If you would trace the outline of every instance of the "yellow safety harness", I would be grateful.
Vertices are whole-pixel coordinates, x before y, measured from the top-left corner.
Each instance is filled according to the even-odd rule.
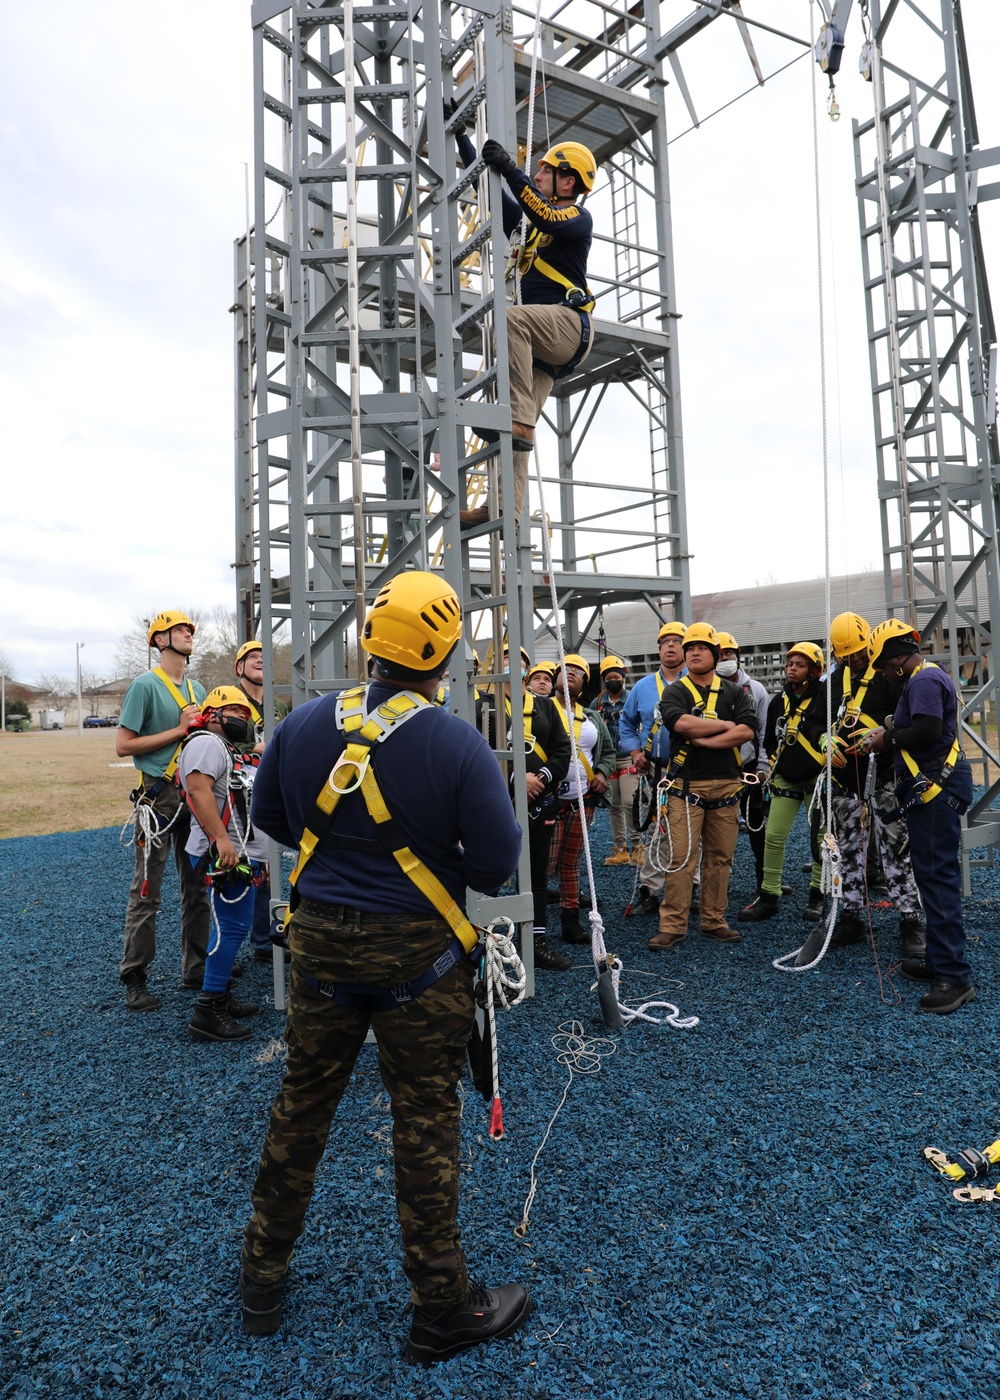
[[[681,682],[689,691],[695,701],[693,713],[711,719],[716,718],[716,708],[721,689],[721,678],[716,674],[709,689],[708,699],[704,700],[698,688],[687,675],[681,678]],[[688,756],[690,745],[690,740],[684,740],[674,753],[672,752],[668,777],[675,778],[680,775]],[[741,763],[741,754],[739,746],[734,746],[733,751],[738,767]]]
[[[547,754],[533,733],[532,729],[534,713],[534,693],[529,691],[525,694],[523,713],[525,723],[523,731],[524,737],[525,753],[537,756],[543,765],[547,763]],[[512,720],[512,709],[509,697],[505,696],[505,708],[508,721]]]
[[[589,288],[579,288],[541,256],[538,251],[543,238],[552,238],[539,228],[532,225],[523,244],[511,247],[506,276],[511,277],[516,265],[522,277],[533,268],[550,280],[563,287],[567,293],[567,304],[577,311],[589,313],[595,309],[596,301]],[[575,293],[577,297],[585,291],[587,299],[570,302],[568,298]]]
[[[191,680],[187,677],[186,682],[188,693],[187,700],[181,691],[161,667],[155,667],[152,672],[160,681],[168,691],[181,712],[190,705],[198,705]],[[168,783],[173,779],[178,763],[183,741],[178,744],[162,776],[164,781]]]
[[[960,743],[958,737],[958,713],[956,707],[956,737],[943,765],[937,780],[932,782],[922,771],[908,750],[901,746],[897,746],[904,763],[912,778],[919,783],[922,779],[928,786],[919,793],[919,802],[925,804],[937,798],[950,779],[961,753]],[[921,662],[911,674],[915,675],[925,668],[940,669],[934,662]]]
[[[331,826],[333,816],[342,798],[360,789],[381,845],[451,928],[467,954],[474,952],[480,938],[463,910],[441,882],[401,838],[371,766],[374,747],[383,742],[405,722],[431,704],[423,696],[403,690],[368,714],[366,705],[368,686],[358,686],[339,695],[336,710],[336,727],[346,735],[347,742],[317,798],[312,828],[303,829],[296,865],[289,878],[294,891],[303,870]],[[285,922],[286,927],[294,906],[290,903]]]
[[[842,679],[843,697],[840,713],[835,724],[834,731],[837,736],[853,738],[856,732],[861,733],[880,727],[877,721],[863,712],[863,707],[870,684],[876,673],[874,665],[870,663],[858,684],[857,692],[852,693],[853,677],[849,662],[845,659]]]
[[[782,696],[785,725],[784,736],[771,766],[773,770],[784,748],[794,746],[797,742],[816,763],[821,769],[825,763],[824,755],[812,745],[800,728],[802,721],[816,698],[818,692],[814,691],[805,705],[791,712],[790,698],[785,691]]]
[[[589,785],[594,777],[594,770],[582,749],[580,743],[583,722],[585,717],[583,709],[579,702],[574,702],[573,740],[577,757],[585,772]],[[569,718],[560,702],[556,702],[556,708],[564,728],[569,735]]]
[[[658,700],[655,708],[653,721],[644,747],[644,751],[647,757],[651,756],[654,739],[662,725],[660,706],[665,690],[665,684],[661,670],[657,669],[655,676],[658,694]]]

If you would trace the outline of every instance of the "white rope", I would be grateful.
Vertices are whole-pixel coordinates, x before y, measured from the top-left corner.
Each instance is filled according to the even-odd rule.
[[[490,1035],[492,1076],[492,1105],[489,1135],[494,1141],[504,1137],[499,1081],[499,1060],[496,1031],[495,1004],[497,999],[505,1011],[523,1000],[526,989],[526,972],[514,942],[515,930],[513,922],[506,916],[495,917],[485,930],[483,961],[483,974],[486,990],[486,1017]],[[506,932],[497,932],[497,925],[506,927]]]
[[[684,800],[687,836],[687,850],[683,860],[678,864],[674,864],[673,838],[669,820],[669,798],[672,782],[662,778],[657,788],[657,816],[652,825],[652,834],[648,846],[650,865],[654,870],[665,875],[677,873],[686,867],[693,853],[693,839],[690,815],[690,803]],[[660,853],[664,843],[668,849],[665,863]]]
[[[140,796],[120,831],[119,839],[121,847],[127,850],[137,843],[143,853],[143,885],[148,882],[148,865],[151,852],[160,845],[180,815],[184,804],[179,805],[170,820],[161,825],[154,804]],[[133,833],[126,840],[130,827]]]
[[[575,1020],[561,1023],[556,1034],[551,1037],[551,1043],[557,1051],[556,1062],[567,1069],[567,1079],[560,1098],[530,1165],[529,1186],[520,1221],[513,1232],[520,1238],[524,1238],[529,1227],[530,1214],[537,1191],[536,1166],[556,1120],[565,1103],[574,1077],[597,1074],[600,1070],[602,1059],[616,1054],[617,1044],[608,1037],[586,1037],[582,1022]]]

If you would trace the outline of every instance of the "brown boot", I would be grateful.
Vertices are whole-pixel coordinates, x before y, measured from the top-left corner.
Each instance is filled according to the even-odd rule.
[[[533,426],[512,421],[511,431],[512,435],[512,450],[516,452],[532,452],[534,448],[534,434],[535,430]]]
[[[491,518],[488,506],[484,505],[473,509],[464,509],[459,511],[459,519],[463,528],[470,528],[488,523]]]
[[[660,931],[648,943],[648,948],[655,950],[666,950],[675,946],[684,939],[684,932]]]
[[[736,930],[724,925],[718,928],[708,930],[702,929],[701,936],[707,938],[726,943],[741,941],[741,934]]]
[[[612,866],[630,863],[630,857],[627,847],[623,846],[618,846],[612,854],[605,858],[604,863],[605,866]]]

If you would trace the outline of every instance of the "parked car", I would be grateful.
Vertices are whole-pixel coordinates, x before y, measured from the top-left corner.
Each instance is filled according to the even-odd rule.
[[[97,715],[88,715],[83,720],[83,728],[106,727],[117,727],[118,723],[118,715],[104,717]]]

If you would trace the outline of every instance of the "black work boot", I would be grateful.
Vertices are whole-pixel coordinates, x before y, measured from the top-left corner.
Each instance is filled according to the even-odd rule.
[[[156,1010],[160,1008],[161,1002],[156,996],[148,991],[145,972],[141,970],[136,970],[127,974],[122,980],[126,990],[126,1003],[129,1010],[139,1012]]]
[[[237,999],[233,992],[229,990],[226,997],[226,1008],[230,1016],[234,1019],[240,1019],[252,1016],[258,1013],[260,1009],[259,1004],[251,1001],[241,1001]]]
[[[532,1310],[532,1302],[525,1290],[518,1284],[508,1284],[492,1290],[470,1282],[469,1295],[465,1302],[440,1309],[428,1307],[414,1307],[406,1349],[407,1361],[429,1367],[485,1342],[506,1338],[523,1325]]]
[[[244,1335],[257,1336],[271,1335],[280,1329],[282,1322],[282,1298],[285,1280],[272,1285],[264,1285],[251,1280],[241,1268],[239,1280],[239,1288],[242,1304],[242,1322]]]
[[[692,891],[692,897],[689,909],[689,916],[700,915],[700,884],[694,883]]]
[[[580,927],[579,908],[560,908],[561,934],[563,940],[571,944],[590,944],[591,938],[589,934]]]
[[[250,1029],[237,1024],[227,1008],[228,997],[226,993],[216,994],[202,992],[197,1001],[188,1027],[189,1033],[195,1039],[213,1042],[240,1041],[249,1039],[251,1035]]]
[[[641,886],[639,898],[634,908],[633,912],[640,915],[658,915],[660,905],[657,896],[649,889]]]
[[[830,944],[830,948],[846,946],[863,942],[867,931],[863,919],[857,914],[842,913],[839,918],[834,930]]]
[[[737,914],[737,921],[742,922],[749,922],[766,920],[776,916],[779,911],[780,899],[771,893],[761,889],[754,900],[745,908]]]
[[[899,926],[899,944],[901,957],[905,959],[923,959],[926,952],[926,935],[924,926],[919,914],[900,915]]]
[[[975,988],[970,984],[960,984],[936,979],[932,982],[930,990],[917,1002],[921,1011],[939,1014],[948,1014],[956,1010],[962,1005],[976,998]]]
[[[802,912],[802,919],[811,922],[818,922],[823,918],[825,900],[823,893],[820,889],[810,888],[808,894],[808,899],[806,907]]]
[[[536,968],[561,971],[570,969],[573,964],[572,958],[555,952],[548,947],[545,932],[535,929],[534,934],[534,963]]]
[[[925,957],[920,958],[904,958],[901,963],[900,970],[903,977],[911,981],[926,982],[932,982],[936,979]]]

